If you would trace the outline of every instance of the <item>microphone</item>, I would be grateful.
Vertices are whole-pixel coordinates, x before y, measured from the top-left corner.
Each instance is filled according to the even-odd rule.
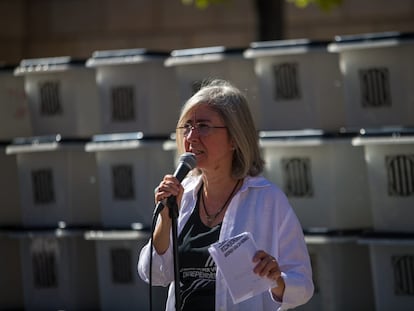
[[[197,163],[196,159],[195,154],[189,152],[185,152],[187,153],[184,153],[180,156],[178,165],[174,173],[174,177],[175,177],[181,182],[191,170],[195,168]],[[159,202],[156,207],[154,211],[154,216],[159,214],[162,210],[164,208],[164,204],[161,202]]]

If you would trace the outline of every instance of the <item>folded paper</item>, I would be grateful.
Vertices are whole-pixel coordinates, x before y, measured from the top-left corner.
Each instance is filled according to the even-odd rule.
[[[258,249],[250,232],[245,232],[223,241],[212,244],[209,248],[210,253],[215,262],[217,267],[223,275],[229,289],[233,302],[238,303],[277,286],[276,282],[258,275],[253,272],[254,267],[258,264],[253,262],[253,258]]]

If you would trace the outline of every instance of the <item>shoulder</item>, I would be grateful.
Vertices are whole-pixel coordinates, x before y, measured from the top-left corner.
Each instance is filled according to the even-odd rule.
[[[283,191],[275,184],[266,178],[262,176],[247,176],[244,180],[243,187],[242,185],[241,191],[250,191],[259,192],[264,195],[266,194],[273,195],[284,195]]]
[[[289,201],[287,197],[281,188],[277,185],[270,181],[266,178],[262,176],[257,176],[253,177],[249,176],[245,178],[244,183],[241,189],[242,196],[244,194],[245,198],[249,197],[252,198],[258,202],[264,203],[264,205],[269,206],[278,206],[283,209],[286,208],[290,209],[290,205]]]

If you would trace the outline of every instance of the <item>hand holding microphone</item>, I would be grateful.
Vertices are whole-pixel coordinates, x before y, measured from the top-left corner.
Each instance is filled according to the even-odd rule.
[[[179,162],[177,167],[173,175],[166,175],[163,180],[160,184],[156,189],[155,194],[155,201],[158,202],[156,207],[154,211],[154,216],[159,214],[163,209],[165,205],[165,200],[172,196],[177,197],[181,197],[183,190],[181,182],[189,172],[196,167],[196,159],[193,153],[186,152],[180,156]]]
[[[178,250],[177,239],[177,224],[178,208],[177,204],[181,199],[184,190],[181,182],[189,172],[196,167],[196,156],[192,153],[185,153],[180,156],[178,165],[173,175],[169,175],[164,176],[163,180],[155,190],[155,201],[158,202],[153,214],[152,235],[150,247],[155,249],[158,254],[164,254],[170,246],[170,232],[172,233],[173,243],[174,268],[175,280],[179,280]],[[163,210],[166,203],[168,206],[169,218]],[[162,212],[159,224],[156,223],[158,216]],[[176,289],[176,297],[180,297],[178,295],[179,286]],[[152,273],[150,273],[150,284],[152,284]],[[152,257],[151,255],[150,264],[150,268],[152,265]]]

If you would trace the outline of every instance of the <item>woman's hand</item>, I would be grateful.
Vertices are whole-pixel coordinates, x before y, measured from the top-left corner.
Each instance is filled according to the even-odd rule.
[[[165,175],[163,179],[155,190],[154,192],[155,198],[155,203],[162,202],[167,205],[167,198],[171,196],[176,196],[178,208],[179,208],[184,189],[178,179],[172,175]],[[169,237],[171,226],[171,219],[169,216],[169,208],[163,208],[160,213],[160,220],[157,224],[154,231],[154,235],[153,239],[154,247],[158,254],[164,254],[168,249],[170,240]]]
[[[172,196],[176,196],[178,207],[181,200],[184,189],[178,179],[172,175],[165,175],[163,179],[158,186],[155,191],[155,203],[162,202],[166,205],[166,199]],[[168,215],[168,209],[164,208],[161,212],[162,217]]]
[[[276,282],[278,286],[271,289],[274,296],[277,300],[282,301],[285,285],[283,278],[281,276],[281,271],[278,264],[277,260],[272,256],[263,250],[258,250],[253,258],[253,262],[257,263],[253,271],[262,277],[265,277]]]

